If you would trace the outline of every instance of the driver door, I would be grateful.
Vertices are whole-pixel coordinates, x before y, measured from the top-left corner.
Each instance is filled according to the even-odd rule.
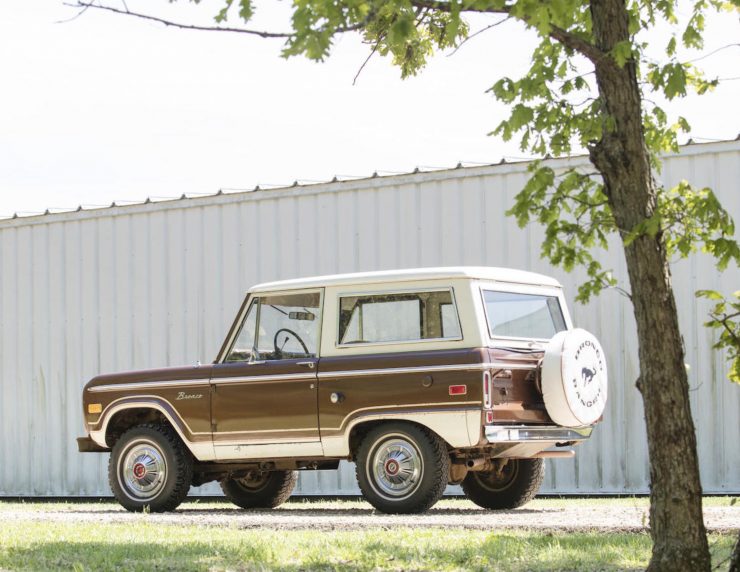
[[[239,331],[221,363],[214,364],[211,382],[212,389],[211,412],[214,448],[217,460],[322,456],[322,451],[318,428],[317,369],[323,290],[254,294],[244,315]]]

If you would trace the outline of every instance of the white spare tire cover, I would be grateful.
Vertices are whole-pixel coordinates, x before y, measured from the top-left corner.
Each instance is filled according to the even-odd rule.
[[[554,422],[562,426],[575,427],[593,424],[601,417],[605,407],[607,396],[607,367],[604,352],[596,337],[582,329],[574,329],[557,333],[548,344],[542,364],[541,377],[543,396],[547,412]]]

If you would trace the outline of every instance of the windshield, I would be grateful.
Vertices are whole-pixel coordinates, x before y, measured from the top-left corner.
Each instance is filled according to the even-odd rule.
[[[252,301],[234,343],[225,360],[227,362],[236,362],[254,360],[273,360],[317,357],[321,295],[317,291],[306,293],[276,294],[262,296]]]
[[[483,290],[483,294],[489,330],[491,337],[502,337],[548,339],[552,337],[557,333],[566,329],[565,322],[557,296],[552,296],[536,294],[526,294],[487,290]]]

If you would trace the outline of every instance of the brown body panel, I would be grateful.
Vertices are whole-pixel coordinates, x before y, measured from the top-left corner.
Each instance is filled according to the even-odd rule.
[[[233,363],[145,370],[98,376],[87,385],[83,400],[86,420],[93,431],[101,429],[103,419],[113,407],[151,403],[159,406],[176,424],[187,441],[201,443],[213,440],[213,444],[310,442],[343,435],[353,423],[385,413],[460,411],[482,408],[482,371],[490,362],[493,375],[493,401],[494,423],[550,423],[532,368],[542,354],[522,354],[484,348],[456,350],[373,354],[369,355],[268,361],[259,363]],[[88,403],[101,403],[103,414],[89,414],[87,408]],[[465,394],[450,395],[450,386],[463,386]],[[170,382],[174,385],[156,387],[159,382]],[[338,403],[332,403],[331,394],[338,394]]]
[[[269,361],[262,363],[231,363],[214,365],[212,375],[212,406],[214,443],[251,441],[250,442],[319,441],[317,401],[316,359],[300,359]]]
[[[403,411],[448,410],[480,408],[482,401],[481,366],[488,354],[482,349],[426,352],[417,352],[322,358],[319,364],[319,421],[322,437],[331,437],[342,434],[352,421],[363,416],[375,415],[385,412],[397,413]],[[450,395],[450,385],[465,385],[466,394]],[[340,396],[339,403],[332,403],[331,396],[334,392]],[[415,367],[416,371],[393,371]],[[354,372],[350,377],[345,372]],[[473,366],[466,370],[465,365]]]
[[[101,430],[102,421],[114,407],[139,403],[155,403],[178,422],[185,437],[194,442],[211,440],[211,399],[209,383],[212,365],[167,368],[135,371],[96,376],[87,384],[83,393],[83,404],[85,420],[90,424],[90,431]],[[92,414],[87,411],[90,403],[101,404],[102,414]],[[153,385],[161,381],[172,385],[160,386]]]

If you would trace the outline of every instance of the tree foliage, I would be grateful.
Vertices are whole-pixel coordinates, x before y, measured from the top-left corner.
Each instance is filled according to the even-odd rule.
[[[727,375],[730,380],[740,384],[740,290],[734,292],[730,298],[726,298],[720,293],[714,290],[701,290],[697,292],[697,296],[715,302],[709,313],[710,320],[704,325],[718,331],[719,337],[714,347],[718,349],[723,349],[727,351],[730,367]]]

